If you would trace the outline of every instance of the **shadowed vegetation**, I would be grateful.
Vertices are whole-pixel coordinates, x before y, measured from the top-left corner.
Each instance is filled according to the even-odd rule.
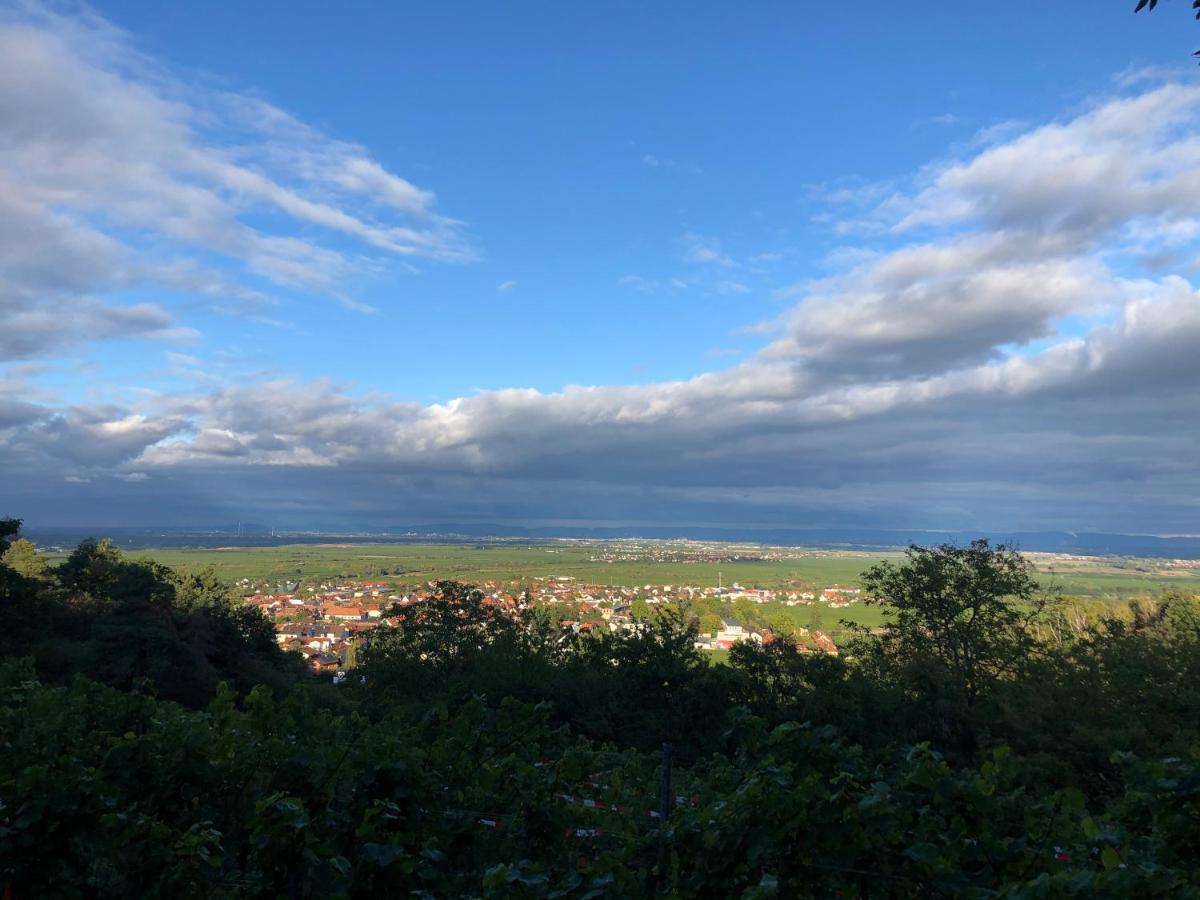
[[[503,614],[470,585],[442,581],[429,602],[394,610],[394,626],[374,630],[342,685],[308,675],[276,648],[269,622],[235,602],[218,578],[127,558],[103,541],[87,541],[56,565],[47,565],[7,522],[0,529],[0,602],[5,613],[0,676],[0,877],[11,896],[348,897],[389,895],[503,897],[1062,897],[1195,896],[1200,887],[1200,599],[1178,592],[1093,611],[1044,595],[1023,557],[1003,546],[915,548],[864,573],[885,625],[859,634],[838,656],[812,653],[789,640],[734,646],[726,665],[714,665],[693,644],[699,620],[687,610],[671,610],[626,633],[588,635],[565,631],[537,610]],[[657,818],[662,742],[672,744],[675,761],[666,822]]]

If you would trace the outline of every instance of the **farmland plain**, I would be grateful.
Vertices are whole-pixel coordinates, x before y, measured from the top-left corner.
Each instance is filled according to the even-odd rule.
[[[898,559],[899,553],[703,545],[703,551],[681,550],[676,545],[562,541],[545,544],[486,543],[466,544],[299,544],[262,547],[165,548],[134,552],[134,556],[189,570],[211,568],[225,580],[322,580],[332,578],[381,578],[403,586],[440,578],[473,582],[569,577],[584,583],[618,586],[680,584],[703,586],[739,582],[743,587],[817,589],[835,585],[854,586],[863,571],[883,559]],[[1115,600],[1154,595],[1173,588],[1191,592],[1200,591],[1200,560],[1187,567],[1160,560],[1028,554],[1040,582],[1069,596]],[[722,556],[717,559],[679,560],[684,554]]]
[[[211,569],[230,584],[246,579],[260,586],[293,581],[310,583],[338,579],[371,579],[388,581],[397,587],[415,586],[431,580],[525,582],[553,578],[575,579],[578,583],[610,586],[683,585],[707,587],[737,583],[744,587],[818,591],[832,586],[855,587],[862,572],[882,559],[898,560],[900,552],[870,552],[685,542],[565,541],[528,542],[504,541],[461,543],[314,543],[248,547],[164,548],[136,551],[131,555],[187,570]],[[1028,554],[1041,584],[1066,596],[1091,601],[1116,601],[1155,596],[1170,588],[1200,593],[1200,562],[1184,565],[1163,560]],[[842,609],[790,607],[777,603],[760,606],[737,602],[739,615],[786,632],[814,625],[839,635],[841,619],[874,628],[884,622],[884,609],[859,603]]]

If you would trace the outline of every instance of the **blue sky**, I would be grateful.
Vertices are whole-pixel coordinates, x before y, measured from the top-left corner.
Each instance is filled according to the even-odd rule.
[[[347,3],[324,9],[272,4],[100,4],[95,8],[134,36],[140,48],[190,76],[261,97],[334,136],[364,144],[383,166],[436,193],[441,210],[461,220],[479,260],[465,265],[417,264],[417,274],[394,266],[355,285],[355,296],[380,310],[374,317],[347,316],[339,306],[296,299],[283,314],[299,333],[213,317],[199,350],[239,347],[279,368],[311,377],[331,375],[421,402],[440,402],[480,388],[527,386],[553,391],[566,384],[645,383],[692,376],[762,343],[735,332],[780,312],[772,291],[821,273],[824,256],[845,242],[811,219],[824,213],[827,187],[904,178],[990,124],[1050,118],[1094,92],[1136,61],[1186,61],[1194,34],[1170,9],[1134,18],[1124,3],[1040,4],[825,4],[819,9],[784,2],[739,8],[725,4],[516,5]],[[735,272],[687,262],[688,234],[709,238],[733,257],[782,256]],[[692,289],[637,290],[634,279],[696,281]],[[428,365],[446,351],[454,354],[454,365]]]
[[[6,4],[0,24],[14,67],[0,105],[0,176],[19,189],[8,217],[29,238],[0,263],[11,315],[9,344],[0,339],[0,452],[38,472],[0,507],[44,509],[45,523],[224,520],[257,513],[298,524],[449,519],[714,522],[734,497],[747,523],[1187,530],[1195,475],[1173,443],[1189,371],[1163,389],[1152,365],[1122,356],[1145,351],[1147,313],[1191,322],[1196,221],[1187,177],[1200,30],[1181,7],[1134,15],[1130,3],[1005,4],[424,4]],[[1149,389],[1162,414],[1136,434],[1104,429],[1066,394],[1104,392],[1106,360]],[[988,404],[997,390],[1011,411],[975,424],[957,456],[944,431]],[[1046,426],[1045,491],[1030,495],[1029,422]],[[1150,455],[1175,463],[1138,468],[1145,428],[1165,442]],[[1068,487],[1082,461],[1095,466],[1091,491]],[[213,495],[222,478],[246,500]],[[666,462],[683,446],[691,456],[682,468]]]

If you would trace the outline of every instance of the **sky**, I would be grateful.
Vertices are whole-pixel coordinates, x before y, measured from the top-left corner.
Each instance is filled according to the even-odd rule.
[[[1021,0],[1009,4],[441,3],[0,3],[0,512],[36,526],[218,526],[241,520],[289,528],[379,528],[430,523],[1107,531],[1200,534],[1200,71],[1191,60],[1200,32],[1183,3],[1133,15],[1131,2]]]

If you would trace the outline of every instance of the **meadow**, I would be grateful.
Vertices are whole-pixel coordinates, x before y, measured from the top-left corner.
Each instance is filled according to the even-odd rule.
[[[285,581],[317,582],[334,579],[383,579],[403,588],[442,578],[468,582],[529,580],[569,576],[583,583],[614,586],[667,585],[712,586],[737,582],[747,588],[817,590],[833,586],[855,587],[862,572],[883,559],[897,560],[901,554],[851,551],[741,548],[742,554],[769,557],[785,553],[788,557],[689,561],[653,559],[653,555],[680,551],[678,545],[566,541],[541,543],[481,542],[472,544],[382,543],[298,544],[263,547],[187,548],[157,548],[132,554],[184,570],[213,569],[223,580],[272,584]],[[1113,601],[1156,596],[1169,589],[1200,593],[1200,563],[1190,568],[1172,567],[1162,560],[1030,555],[1041,583],[1069,597]],[[883,623],[885,612],[880,607],[857,604],[840,609],[770,604],[760,606],[738,602],[738,617],[770,625],[786,634],[800,627],[818,627],[839,636],[841,619],[874,628]],[[706,544],[706,551],[734,555],[733,548]]]
[[[135,552],[134,556],[185,569],[213,568],[225,580],[323,580],[333,578],[383,578],[403,586],[440,578],[465,581],[518,580],[563,576],[601,585],[684,584],[704,586],[737,582],[745,587],[816,589],[835,585],[854,586],[863,570],[884,559],[897,559],[900,554],[821,550],[783,552],[806,554],[793,558],[686,562],[645,559],[607,561],[595,557],[622,544],[563,542],[546,544],[487,543],[471,544],[301,544],[264,547],[166,548]],[[1200,591],[1200,560],[1192,568],[1171,567],[1163,560],[1058,556],[1029,554],[1041,582],[1067,595],[1103,599],[1120,599],[1154,595],[1173,588],[1191,592]]]
[[[780,588],[789,587],[811,588],[854,584],[862,571],[885,556],[850,552],[812,551],[812,555],[794,559],[763,559],[714,562],[664,562],[647,559],[608,561],[595,558],[599,550],[612,546],[570,543],[563,546],[492,544],[464,545],[442,544],[371,544],[297,545],[203,549],[156,549],[133,554],[174,567],[193,569],[211,567],[224,578],[259,580],[353,578],[384,578],[400,584],[418,584],[429,580],[448,579],[475,582],[490,580],[528,580],[551,577],[572,577],[581,582],[615,586],[681,584],[704,586],[737,582],[746,587]]]

